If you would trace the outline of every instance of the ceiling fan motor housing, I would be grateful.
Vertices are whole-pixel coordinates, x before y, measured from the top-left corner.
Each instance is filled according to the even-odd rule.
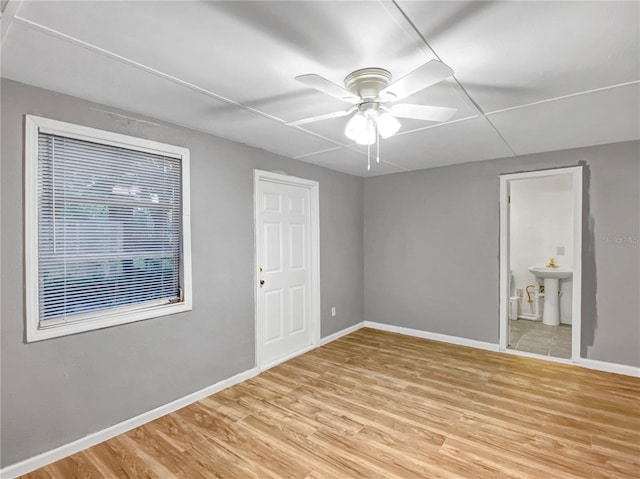
[[[373,68],[367,68],[356,70],[345,77],[344,82],[345,88],[354,94],[360,97],[364,100],[374,100],[378,98],[381,91],[391,83],[392,76],[390,72],[384,69],[375,67]]]

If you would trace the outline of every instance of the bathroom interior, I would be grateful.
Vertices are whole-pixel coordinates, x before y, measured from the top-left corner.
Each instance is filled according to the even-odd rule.
[[[510,296],[508,312],[509,318],[509,349],[557,358],[570,359],[572,351],[572,300],[573,244],[573,177],[570,173],[514,180],[510,182],[509,228]]]

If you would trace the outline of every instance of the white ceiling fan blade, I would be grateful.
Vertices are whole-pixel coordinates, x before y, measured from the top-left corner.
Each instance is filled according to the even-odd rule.
[[[397,117],[438,122],[443,122],[448,120],[456,113],[457,109],[455,108],[434,106],[410,104],[397,104],[390,107],[389,110],[393,115]]]
[[[306,74],[295,77],[296,80],[304,84],[327,94],[340,100],[353,103],[360,101],[360,98],[344,88],[316,74]]]
[[[407,97],[421,90],[437,83],[453,75],[453,70],[448,66],[437,60],[431,60],[391,84],[381,91],[380,96],[383,99],[388,94],[392,94],[395,98],[388,101],[397,101]]]
[[[345,111],[339,111],[307,118],[289,122],[285,123],[285,125],[290,126],[298,126],[309,123],[321,121],[329,119],[343,117],[348,115],[354,112],[358,108],[354,107],[352,109]]]

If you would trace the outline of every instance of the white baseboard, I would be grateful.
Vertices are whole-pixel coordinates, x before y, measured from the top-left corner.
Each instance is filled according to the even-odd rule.
[[[364,321],[363,326],[384,331],[391,332],[453,344],[472,347],[497,352],[501,352],[560,363],[578,366],[590,369],[636,377],[640,377],[640,367],[631,366],[584,358],[580,358],[578,363],[574,363],[569,360],[538,355],[531,353],[516,351],[500,351],[498,344],[479,341],[436,333],[390,325],[368,321]]]
[[[11,479],[30,472],[93,446],[189,405],[195,402],[255,376],[259,373],[258,368],[253,368],[166,404],[74,441],[59,447],[6,467],[0,470],[0,479]]]
[[[82,438],[14,464],[8,466],[0,470],[0,479],[11,479],[30,472],[98,444],[186,406],[255,376],[260,373],[260,369],[256,367],[169,403]],[[351,333],[363,327],[362,322],[337,332],[320,340],[320,346],[324,345]],[[292,358],[311,350],[315,346],[311,346],[273,363],[262,367],[263,371]]]
[[[323,338],[322,337],[320,341],[320,345],[322,346],[354,332],[362,328],[365,322],[361,322],[346,328]]]
[[[11,479],[30,472],[105,441],[158,418],[182,408],[202,399],[255,376],[260,372],[258,368],[253,368],[215,384],[112,426],[52,450],[6,467],[0,470],[0,479]],[[470,339],[447,335],[369,321],[364,321],[332,334],[320,340],[321,346],[354,332],[364,327],[421,338],[497,352],[499,352],[499,345]],[[589,359],[581,358],[578,366],[596,370],[636,377],[640,377],[640,367],[624,365]],[[292,356],[296,356],[304,352],[298,352]],[[538,360],[546,358],[537,356]]]
[[[368,321],[364,321],[364,327],[402,334],[411,336],[443,342],[453,344],[471,347],[486,350],[498,352],[499,350],[499,345],[497,344],[479,341],[465,338],[430,332],[380,323]]]
[[[0,470],[0,479],[11,479],[30,472],[98,444],[158,418],[182,408],[202,399],[255,376],[260,372],[259,368],[253,368],[244,372],[166,404],[92,434],[20,462],[8,466]],[[323,338],[319,341],[321,346],[362,328],[362,322]],[[263,367],[263,371],[280,363],[311,350],[314,346],[295,353],[288,357]]]
[[[312,345],[306,347],[300,350],[294,352],[276,360],[265,364],[260,366],[259,372],[263,372],[276,366],[308,352],[316,348],[317,346],[312,344]]]
[[[260,372],[267,370],[280,364],[312,350],[319,346],[322,346],[351,333],[354,332],[363,327],[363,321],[352,326],[346,328],[321,339],[318,346],[312,345],[270,363],[268,363],[260,368]]]
[[[579,363],[580,366],[590,369],[636,377],[640,377],[640,367],[636,367],[628,365],[619,364],[585,358],[580,358]]]

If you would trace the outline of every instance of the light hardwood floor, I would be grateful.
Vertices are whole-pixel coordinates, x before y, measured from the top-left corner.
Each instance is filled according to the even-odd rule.
[[[176,412],[23,477],[32,478],[308,478],[463,478],[626,479],[640,477],[640,379],[403,336],[369,329],[362,329]]]

